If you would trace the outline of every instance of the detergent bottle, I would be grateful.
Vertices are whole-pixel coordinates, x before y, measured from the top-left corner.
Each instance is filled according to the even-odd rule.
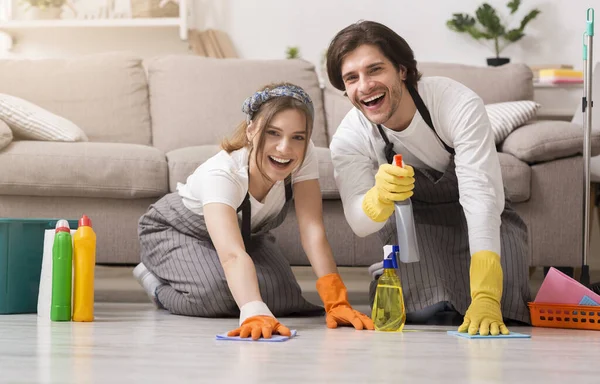
[[[59,220],[55,227],[55,233],[52,251],[52,288],[50,318],[53,321],[71,321],[71,315],[72,272],[72,238],[68,222],[67,220]]]
[[[396,272],[396,268],[398,267],[397,258],[399,247],[394,245],[391,252],[388,253],[389,249],[388,246],[384,247],[384,255],[383,264],[384,270],[383,274],[379,277],[372,309],[372,319],[374,323],[375,330],[389,332],[401,332],[404,326],[406,320],[406,316],[402,288],[400,280]]]
[[[419,250],[416,233],[412,204],[410,198],[403,201],[399,201],[395,203],[395,218],[397,230],[397,238],[400,251],[400,260],[404,263],[419,262]],[[394,156],[394,162],[396,166],[404,167],[402,155],[398,154]]]
[[[91,322],[94,318],[94,273],[96,257],[96,235],[92,227],[91,220],[84,214],[79,221],[78,228],[73,237],[74,259],[74,272],[75,276],[74,281],[73,306],[74,307],[72,320],[78,322]]]

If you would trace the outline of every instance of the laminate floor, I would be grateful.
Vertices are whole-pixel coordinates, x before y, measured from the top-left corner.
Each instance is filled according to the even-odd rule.
[[[569,383],[600,383],[600,369],[597,358],[600,347],[600,332],[524,327],[511,327],[511,331],[532,334],[532,339],[516,339],[470,340],[447,335],[445,331],[456,329],[450,326],[407,326],[404,333],[387,333],[356,331],[350,328],[326,329],[324,317],[292,318],[279,319],[287,326],[298,331],[298,337],[285,342],[265,343],[214,340],[216,335],[236,327],[238,319],[204,319],[176,316],[153,308],[142,295],[140,300],[113,302],[99,300],[96,305],[96,321],[91,323],[52,323],[38,319],[36,315],[0,315],[0,383],[294,383]],[[120,281],[123,289],[133,282],[128,275],[108,277],[99,272],[98,285],[99,297],[109,298],[120,290],[108,291]],[[348,282],[352,300],[361,301],[359,277]],[[309,288],[312,284],[311,279],[304,280],[300,271],[300,280]],[[366,312],[368,307],[359,302],[357,308]]]

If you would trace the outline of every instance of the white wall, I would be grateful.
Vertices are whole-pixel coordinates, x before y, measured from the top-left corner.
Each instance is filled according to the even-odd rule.
[[[361,19],[377,20],[389,26],[406,39],[413,48],[418,61],[441,61],[485,65],[485,59],[492,55],[492,50],[462,34],[450,31],[444,23],[456,12],[472,13],[485,0],[370,0],[195,0],[195,24],[199,29],[218,28],[228,32],[241,56],[247,58],[283,58],[287,45],[299,46],[303,57],[319,66],[322,54],[337,31],[351,23]],[[514,22],[514,26],[526,12],[536,7],[543,12],[527,27],[525,38],[507,48],[504,53],[514,61],[535,65],[556,63],[571,64],[580,70],[582,66],[582,36],[585,26],[587,8],[595,6],[600,20],[600,3],[596,0],[524,0]],[[188,44],[177,39],[177,28],[151,29],[80,29],[18,30],[13,56],[64,56],[116,49],[134,50],[145,56],[166,53],[188,53]],[[508,16],[507,0],[487,0],[504,14]],[[97,0],[76,0],[79,5]],[[595,33],[600,37],[600,21]],[[594,57],[600,58],[600,51]]]
[[[458,0],[454,1],[434,0],[308,0],[296,1],[274,0],[205,0],[199,2],[197,11],[199,27],[217,27],[229,32],[241,56],[249,58],[282,58],[287,45],[299,45],[303,57],[318,65],[322,53],[327,47],[332,37],[342,28],[360,19],[376,20],[389,26],[405,38],[412,47],[418,61],[441,61],[485,65],[486,57],[492,56],[492,50],[464,35],[449,30],[444,23],[456,12],[474,14],[475,9],[485,0]],[[596,0],[524,0],[511,26],[515,26],[528,11],[537,7],[543,12],[527,26],[525,38],[503,51],[514,61],[523,62],[532,65],[558,63],[570,64],[581,70],[582,64],[582,35],[585,28],[586,10],[595,4],[598,12],[596,19],[600,19],[600,3]],[[487,0],[504,15],[508,15],[507,0]],[[595,34],[600,35],[600,22]],[[600,52],[594,57],[600,57]]]

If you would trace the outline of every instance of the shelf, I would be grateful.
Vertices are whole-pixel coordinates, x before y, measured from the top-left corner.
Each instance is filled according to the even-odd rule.
[[[583,88],[583,83],[562,83],[558,84],[546,83],[534,82],[533,84],[534,88],[538,88],[563,89],[574,89]]]
[[[120,19],[70,19],[48,20],[22,20],[0,21],[0,29],[10,30],[19,29],[50,28],[78,28],[99,27],[103,28],[122,27],[179,27],[181,24],[181,19],[177,18],[122,18]]]

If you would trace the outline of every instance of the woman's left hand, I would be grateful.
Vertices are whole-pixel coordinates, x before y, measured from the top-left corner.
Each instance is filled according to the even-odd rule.
[[[328,328],[336,328],[339,326],[354,326],[355,329],[360,330],[366,329],[369,330],[374,330],[374,326],[372,320],[367,316],[353,309],[349,303],[347,297],[347,290],[338,273],[332,273],[321,277],[317,281],[317,290],[325,306],[326,314],[326,323]]]

